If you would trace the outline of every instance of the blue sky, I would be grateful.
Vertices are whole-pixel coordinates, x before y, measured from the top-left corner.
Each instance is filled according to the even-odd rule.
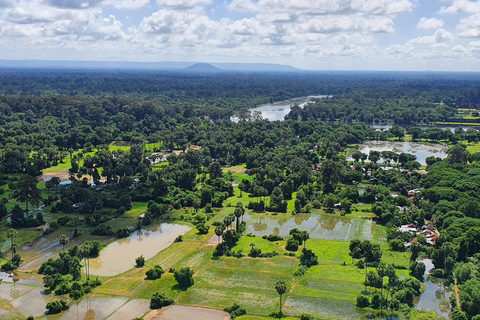
[[[288,64],[299,68],[317,70],[399,70],[480,71],[480,1],[460,0],[230,0],[223,1],[214,0],[0,0],[0,59],[85,60],[108,61],[181,61],[204,62],[256,62]]]

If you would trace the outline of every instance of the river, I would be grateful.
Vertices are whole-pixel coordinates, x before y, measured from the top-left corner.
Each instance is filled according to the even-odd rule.
[[[301,107],[305,106],[311,99],[320,98],[324,98],[328,95],[312,95],[310,96],[297,98],[285,101],[269,104],[262,105],[258,107],[249,109],[250,112],[252,113],[256,111],[260,111],[262,115],[262,118],[271,121],[283,121],[285,116],[289,113],[292,105],[296,103]]]

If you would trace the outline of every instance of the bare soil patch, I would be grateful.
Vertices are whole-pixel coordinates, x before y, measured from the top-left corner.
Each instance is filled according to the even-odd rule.
[[[230,320],[230,315],[224,311],[195,307],[183,306],[179,305],[175,305],[160,309],[154,316],[148,319],[155,320],[182,320],[186,319],[205,320]],[[143,318],[147,320],[147,317]]]

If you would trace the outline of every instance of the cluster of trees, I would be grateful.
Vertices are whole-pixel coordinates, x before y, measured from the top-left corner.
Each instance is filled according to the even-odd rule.
[[[42,264],[37,273],[44,275],[43,281],[46,288],[58,295],[69,294],[72,299],[78,299],[86,293],[90,292],[91,288],[101,284],[98,279],[90,280],[89,273],[89,258],[98,256],[101,246],[100,241],[87,241],[80,247],[77,245],[71,246],[67,252],[60,252],[58,259],[50,259]],[[83,267],[85,268],[86,278],[82,285],[78,282],[81,278],[82,258],[84,261]],[[66,237],[60,237],[60,243],[64,246],[66,243]]]

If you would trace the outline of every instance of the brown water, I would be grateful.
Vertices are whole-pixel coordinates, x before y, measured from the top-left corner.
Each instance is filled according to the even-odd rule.
[[[135,266],[135,259],[141,255],[147,260],[151,258],[159,252],[171,245],[176,237],[185,234],[192,228],[185,225],[162,223],[161,225],[146,229],[135,231],[130,237],[113,242],[100,252],[100,256],[94,259],[90,259],[90,274],[101,276],[114,276],[127,271]]]

